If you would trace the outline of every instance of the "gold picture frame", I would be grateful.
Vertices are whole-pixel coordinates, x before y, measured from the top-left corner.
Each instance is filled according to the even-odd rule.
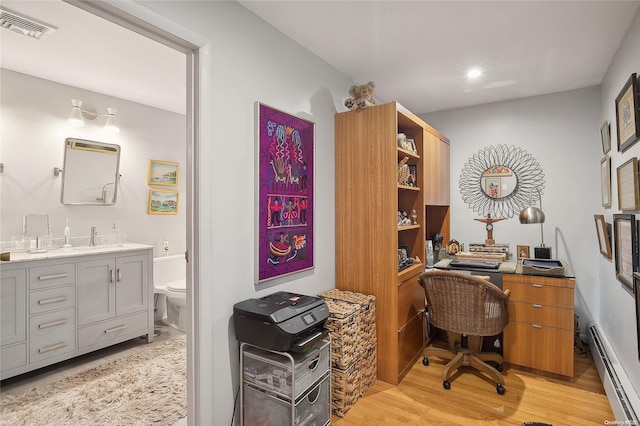
[[[156,189],[150,189],[148,199],[148,215],[178,215],[179,199],[179,192],[177,191],[162,190]]]
[[[179,178],[179,163],[175,162],[151,159],[150,158],[148,168],[148,178],[147,183],[148,185],[169,186],[177,186]]]
[[[530,247],[525,245],[517,245],[517,258],[521,260],[525,259],[530,257]]]
[[[612,259],[611,241],[610,236],[610,231],[611,225],[607,224],[605,221],[604,215],[599,215],[597,213],[594,217],[596,229],[600,252],[604,256],[608,259]]]
[[[638,159],[633,157],[617,168],[618,209],[624,211],[633,211],[640,210],[640,197],[638,177]]]

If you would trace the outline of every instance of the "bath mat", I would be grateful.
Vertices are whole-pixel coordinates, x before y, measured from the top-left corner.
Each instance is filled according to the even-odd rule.
[[[54,425],[76,426],[81,425],[172,425],[187,414],[186,352],[185,336],[179,336],[126,357],[28,391],[18,395],[3,395],[1,402],[0,426],[12,426],[23,425],[27,426]]]

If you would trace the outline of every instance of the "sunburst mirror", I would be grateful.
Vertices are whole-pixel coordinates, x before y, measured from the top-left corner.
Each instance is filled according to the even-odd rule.
[[[541,197],[544,186],[544,175],[540,166],[536,159],[526,151],[513,146],[499,145],[486,147],[474,154],[464,166],[461,173],[459,185],[463,200],[474,212],[483,217],[489,214],[495,218],[510,218],[535,202]]]

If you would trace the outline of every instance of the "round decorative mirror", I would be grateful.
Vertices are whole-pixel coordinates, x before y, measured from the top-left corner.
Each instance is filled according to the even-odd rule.
[[[459,185],[464,202],[475,212],[484,217],[488,214],[496,218],[510,218],[515,214],[538,200],[544,187],[544,175],[538,162],[532,155],[517,147],[504,145],[486,147],[474,154],[464,166],[461,173]]]

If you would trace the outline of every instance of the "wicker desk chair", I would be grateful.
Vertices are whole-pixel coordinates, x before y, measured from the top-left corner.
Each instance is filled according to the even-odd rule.
[[[446,331],[449,341],[450,350],[432,347],[427,347],[424,351],[423,365],[429,365],[429,356],[436,356],[449,360],[442,372],[443,388],[450,389],[449,379],[454,371],[461,366],[471,366],[488,375],[496,384],[497,393],[501,395],[505,393],[504,380],[501,374],[503,359],[498,353],[482,352],[482,336],[495,336],[502,332],[508,322],[507,305],[509,290],[504,292],[494,285],[480,277],[454,272],[433,270],[422,274],[419,278],[419,283],[425,290],[429,320],[436,327]],[[497,369],[485,361],[493,361],[499,364]],[[456,336],[460,336],[460,343],[455,345]],[[473,345],[468,344],[469,340],[474,341]]]

